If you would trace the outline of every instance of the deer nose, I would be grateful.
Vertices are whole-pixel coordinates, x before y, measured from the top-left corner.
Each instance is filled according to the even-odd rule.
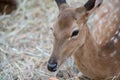
[[[54,72],[57,70],[57,62],[55,60],[51,59],[48,61],[47,67],[49,71]]]

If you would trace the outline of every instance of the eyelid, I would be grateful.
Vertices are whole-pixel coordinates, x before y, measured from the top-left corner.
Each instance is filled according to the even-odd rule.
[[[76,27],[72,29],[74,30],[72,31],[79,30],[79,27]]]
[[[73,31],[78,30],[79,30],[79,27],[75,27],[72,31],[71,34],[72,36]]]

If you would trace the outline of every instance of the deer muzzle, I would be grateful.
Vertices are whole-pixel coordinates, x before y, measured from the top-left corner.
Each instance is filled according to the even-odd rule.
[[[54,59],[50,59],[48,62],[47,67],[49,71],[54,72],[57,70],[57,61]]]

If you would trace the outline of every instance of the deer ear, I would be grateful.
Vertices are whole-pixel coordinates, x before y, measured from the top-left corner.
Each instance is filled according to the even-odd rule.
[[[85,4],[84,6],[88,12],[89,11],[92,10],[94,8],[96,8],[100,6],[103,1],[104,0],[88,0]]]
[[[96,8],[100,6],[102,4],[103,0],[96,0],[95,7]]]
[[[55,0],[59,9],[59,10],[63,10],[68,7],[69,7],[66,1],[67,0]]]
[[[85,5],[75,9],[76,14],[77,18],[81,16],[83,17],[88,16],[89,16],[90,12],[91,13],[99,7],[103,1],[104,0],[89,0],[84,4]]]

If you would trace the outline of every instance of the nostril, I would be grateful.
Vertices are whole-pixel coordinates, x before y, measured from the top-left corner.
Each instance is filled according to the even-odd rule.
[[[52,68],[54,68],[58,65],[56,63],[52,64],[48,63],[48,66]]]
[[[53,61],[49,61],[47,65],[48,70],[52,72],[55,72],[57,69],[57,62]]]

